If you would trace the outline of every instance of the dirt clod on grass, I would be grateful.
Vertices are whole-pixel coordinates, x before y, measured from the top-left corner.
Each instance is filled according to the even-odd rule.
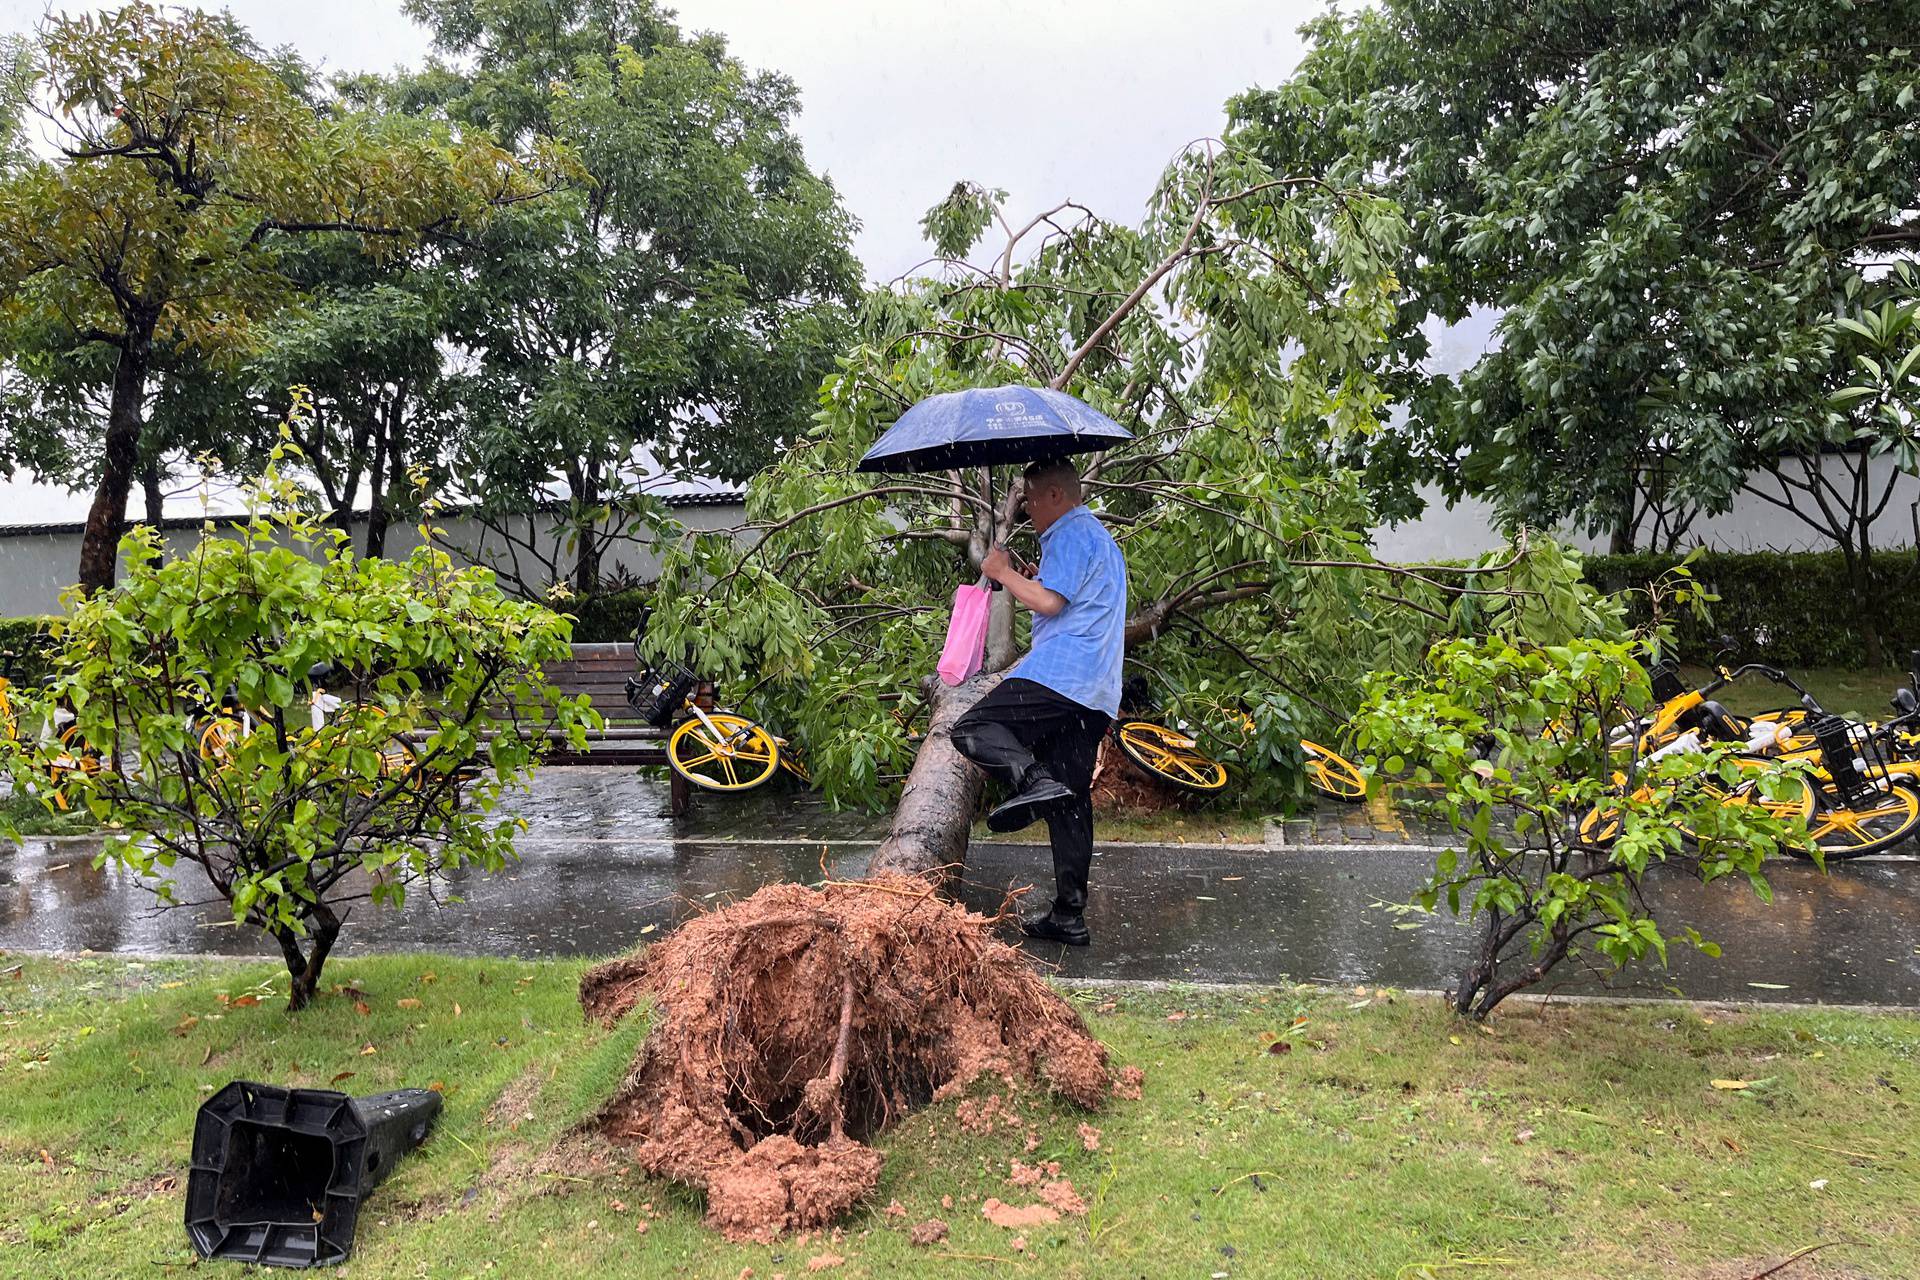
[[[630,1149],[643,1169],[706,1191],[709,1224],[733,1239],[763,1239],[828,1225],[865,1198],[878,1183],[883,1158],[863,1141],[919,1106],[957,1096],[982,1076],[1038,1081],[1082,1108],[1099,1109],[1116,1088],[1104,1047],[1089,1034],[1074,1009],[1039,978],[1020,952],[992,937],[989,920],[934,895],[920,879],[896,876],[822,886],[773,885],[736,904],[694,919],[646,950],[596,967],[582,977],[580,999],[588,1015],[610,1023],[649,999],[654,1020],[625,1082],[591,1122],[607,1138]]]
[[[1056,1223],[1060,1220],[1061,1213],[1049,1204],[1039,1203],[1022,1206],[1011,1205],[996,1198],[990,1198],[983,1204],[982,1215],[995,1225],[1008,1229],[1016,1229]]]

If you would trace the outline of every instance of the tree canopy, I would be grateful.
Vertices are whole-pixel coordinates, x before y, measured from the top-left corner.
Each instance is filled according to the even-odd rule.
[[[55,420],[91,429],[80,450],[97,461],[98,482],[82,550],[79,581],[92,591],[110,583],[155,372],[177,362],[230,363],[253,351],[295,293],[282,267],[290,236],[340,234],[376,256],[408,244],[424,233],[475,226],[496,206],[536,191],[527,171],[483,134],[407,117],[334,110],[308,97],[312,75],[295,60],[266,61],[230,20],[139,3],[110,12],[49,19],[39,40],[34,97],[58,151],[55,159],[23,159],[0,182],[0,333],[16,384],[6,434],[29,437],[41,429],[41,404],[105,403],[104,432],[96,415],[68,412]]]
[[[847,245],[853,224],[829,182],[809,169],[791,125],[799,100],[791,80],[745,68],[715,35],[683,35],[664,10],[631,0],[410,0],[408,12],[433,27],[439,47],[459,62],[437,65],[393,87],[398,106],[494,132],[514,150],[560,147],[570,159],[564,179],[551,197],[496,222],[461,259],[468,302],[454,337],[465,361],[457,389],[464,424],[457,461],[464,486],[496,528],[550,575],[585,593],[598,589],[605,548],[634,529],[648,459],[667,470],[738,480],[760,469],[806,427],[812,392],[848,338],[846,305],[857,289],[858,267]]]
[[[1387,382],[1410,410],[1404,428],[1384,435],[1370,462],[1375,480],[1404,502],[1409,479],[1436,478],[1448,494],[1489,494],[1507,518],[1547,524],[1569,516],[1594,528],[1671,544],[1694,510],[1722,511],[1756,468],[1771,471],[1783,453],[1812,462],[1837,449],[1858,452],[1864,417],[1835,415],[1827,398],[1850,377],[1850,357],[1833,317],[1857,308],[1883,265],[1920,245],[1920,133],[1914,108],[1920,65],[1912,50],[1920,3],[1676,0],[1626,6],[1589,0],[1544,6],[1513,0],[1388,0],[1306,26],[1311,48],[1296,74],[1278,88],[1248,93],[1232,103],[1233,138],[1279,171],[1315,173],[1398,200],[1411,222]],[[1477,308],[1497,311],[1496,346],[1457,378],[1424,371],[1433,326],[1460,321]],[[1804,493],[1793,506],[1829,537],[1832,525]]]

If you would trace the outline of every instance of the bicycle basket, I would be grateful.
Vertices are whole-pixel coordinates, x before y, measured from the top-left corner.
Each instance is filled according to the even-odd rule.
[[[1850,801],[1883,789],[1888,779],[1888,761],[1880,736],[1870,726],[1850,721],[1834,714],[1817,719],[1811,729],[1822,758],[1822,764],[1840,795]]]
[[[626,701],[652,727],[662,728],[668,725],[696,687],[698,679],[692,672],[682,667],[670,666],[664,668],[650,669],[626,681]]]
[[[1686,687],[1680,676],[1678,668],[1675,664],[1663,661],[1653,667],[1649,673],[1651,678],[1651,690],[1654,700],[1658,703],[1670,702],[1686,693]]]

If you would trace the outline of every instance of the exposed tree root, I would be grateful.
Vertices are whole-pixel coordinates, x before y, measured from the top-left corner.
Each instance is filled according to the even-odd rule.
[[[861,1141],[916,1107],[957,1095],[982,1075],[1038,1080],[1083,1108],[1100,1108],[1114,1089],[1104,1049],[1016,950],[991,937],[986,919],[930,894],[924,880],[898,876],[813,887],[775,884],[732,906],[694,919],[648,950],[597,966],[582,977],[581,1001],[588,1015],[610,1022],[650,999],[654,1022],[626,1080],[593,1122],[607,1137],[631,1149],[642,1168],[707,1191],[709,1224],[733,1238],[768,1239],[788,1230],[819,1228],[844,1214],[876,1186],[883,1158]]]

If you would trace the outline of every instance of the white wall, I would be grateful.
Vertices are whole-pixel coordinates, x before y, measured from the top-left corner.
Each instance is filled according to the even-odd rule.
[[[58,612],[60,594],[73,580],[78,564],[81,533],[70,526],[56,526],[52,532],[12,532],[0,534],[0,618]],[[503,554],[497,539],[468,517],[454,517],[435,522],[446,534],[445,542],[458,558],[485,563]],[[743,507],[734,503],[677,507],[675,517],[695,529],[723,529],[743,522]],[[619,567],[644,580],[653,577],[659,562],[651,550],[622,540],[610,549],[602,569],[609,574]],[[389,529],[386,548],[388,556],[403,557],[421,542],[414,524],[396,521]],[[200,533],[198,527],[164,529],[162,539],[173,554],[184,552],[197,543]],[[355,548],[364,545],[365,519],[357,519],[352,530]],[[524,567],[530,575],[534,562],[527,560]]]
[[[1398,561],[1459,559],[1478,555],[1501,545],[1490,504],[1467,498],[1449,508],[1444,506],[1438,490],[1427,485],[1420,491],[1430,505],[1418,519],[1380,528],[1373,539],[1376,552],[1383,559]],[[1726,514],[1695,519],[1684,541],[1687,547],[1701,545],[1724,551],[1814,551],[1831,549],[1832,544],[1813,528],[1754,493],[1742,491]],[[1872,530],[1876,546],[1890,549],[1914,546],[1916,510],[1920,510],[1920,479],[1897,473],[1889,459],[1881,458],[1870,464],[1871,491],[1876,494],[1891,475],[1893,495]],[[1563,529],[1554,535],[1586,552],[1606,552],[1610,540]],[[1756,478],[1751,484],[1779,497],[1779,485],[1769,478]]]

